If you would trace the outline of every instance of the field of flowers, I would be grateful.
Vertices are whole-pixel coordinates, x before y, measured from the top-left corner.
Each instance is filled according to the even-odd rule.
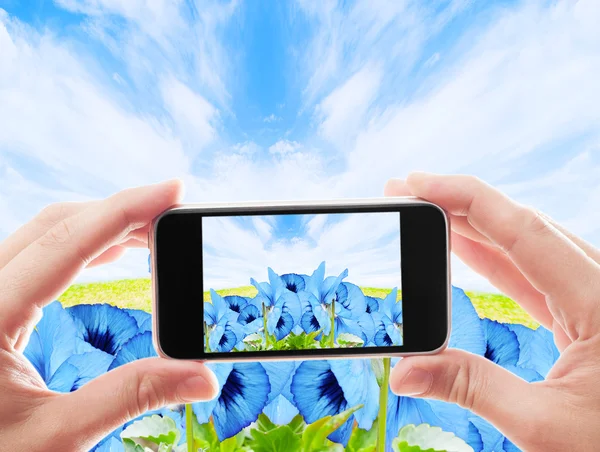
[[[210,289],[211,300],[204,303],[205,351],[217,352],[272,350],[288,350],[403,345],[403,326],[402,303],[398,299],[398,291],[395,287],[383,299],[365,295],[359,286],[343,280],[349,275],[347,269],[337,276],[325,277],[325,261],[310,275],[290,273],[279,275],[268,267],[268,282],[259,283],[251,277],[250,281],[258,293],[253,297],[234,295],[222,296]]]
[[[224,452],[249,451],[348,451],[352,452],[409,451],[511,451],[519,450],[485,421],[464,409],[437,401],[397,397],[389,391],[389,370],[395,359],[257,363],[211,364],[222,390],[214,401],[183,406],[172,406],[145,415],[113,432],[93,449],[99,451],[219,451]],[[59,391],[73,391],[94,377],[133,360],[156,355],[152,346],[150,314],[142,310],[101,304],[77,304],[68,308],[56,301],[47,307],[26,349],[26,354],[50,388]],[[470,298],[460,288],[453,288],[453,330],[450,346],[467,350],[485,357],[530,381],[542,380],[559,355],[547,330],[480,318]],[[362,287],[363,293],[382,304],[390,290],[381,290],[376,294]],[[61,298],[65,306],[82,297],[72,291]],[[240,291],[220,292],[220,297],[241,296]],[[124,298],[120,304],[127,306],[128,298]],[[86,302],[98,301],[87,297]]]

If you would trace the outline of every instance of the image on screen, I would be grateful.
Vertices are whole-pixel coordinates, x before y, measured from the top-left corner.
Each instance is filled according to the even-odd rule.
[[[403,345],[403,322],[401,292],[400,212],[378,212],[376,213],[280,214],[268,216],[217,216],[202,218],[204,310],[204,349],[206,353],[323,349],[398,346]]]

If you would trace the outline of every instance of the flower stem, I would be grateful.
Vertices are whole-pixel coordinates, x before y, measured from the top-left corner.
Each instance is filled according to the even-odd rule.
[[[331,308],[331,326],[330,347],[333,348],[335,347],[335,334],[334,330],[335,326],[335,299],[332,299]]]
[[[209,333],[208,329],[207,324],[208,323],[204,322],[204,326],[205,342],[205,352],[210,352],[209,339]]]
[[[384,366],[383,380],[380,387],[379,402],[377,444],[376,452],[385,452],[386,434],[386,428],[387,406],[389,387],[389,382],[391,362],[391,358],[383,358],[383,368]]]
[[[268,348],[269,344],[269,339],[267,327],[267,308],[263,301],[262,307],[263,319],[263,325],[265,337],[265,348]]]
[[[186,426],[186,434],[187,452],[194,452],[194,446],[193,423],[193,413],[191,404],[185,404]]]

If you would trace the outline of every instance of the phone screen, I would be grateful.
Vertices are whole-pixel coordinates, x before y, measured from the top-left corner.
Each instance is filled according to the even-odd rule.
[[[202,251],[203,321],[203,345],[205,353],[231,353],[403,346],[402,262],[401,257],[401,212],[380,212],[296,214],[222,216],[204,216],[201,221]]]
[[[429,353],[444,347],[449,336],[449,226],[444,212],[436,206],[401,200],[367,200],[359,202],[328,202],[287,205],[249,205],[177,206],[156,219],[151,229],[151,242],[154,308],[154,338],[159,354],[178,359],[237,361],[241,360],[351,356],[388,356],[402,354]]]

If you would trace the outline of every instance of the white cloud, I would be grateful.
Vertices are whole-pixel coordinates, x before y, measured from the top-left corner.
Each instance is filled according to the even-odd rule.
[[[104,194],[118,188],[155,181],[185,173],[189,164],[179,142],[168,130],[152,117],[143,118],[132,112],[116,98],[111,97],[109,89],[91,75],[78,58],[63,47],[56,44],[51,36],[41,35],[5,17],[0,23],[0,102],[0,150],[6,150],[36,161],[47,168],[47,177],[56,178],[54,182],[71,190]]]
[[[215,138],[216,134],[213,124],[218,117],[218,111],[200,95],[192,91],[190,88],[174,78],[168,78],[163,81],[161,85],[161,90],[166,109],[169,111],[181,136],[186,137],[192,146],[196,149],[201,148],[209,143]]]
[[[280,140],[269,147],[269,153],[279,155],[284,155],[293,153],[301,148],[301,144],[295,141],[284,140]]]
[[[323,119],[318,128],[322,136],[339,147],[349,144],[351,139],[362,124],[364,117],[375,98],[381,81],[381,70],[377,67],[367,65],[330,94],[316,107],[316,115]]]
[[[281,118],[272,113],[272,114],[263,118],[263,122],[267,123],[271,123],[280,121],[281,119]]]
[[[397,213],[344,215],[341,220],[334,215],[320,216],[326,219],[319,232],[309,226],[307,236],[299,231],[297,236],[290,240],[283,240],[272,234],[272,226],[258,218],[252,221],[253,228],[243,227],[233,219],[223,218],[211,218],[203,221],[203,240],[208,245],[203,257],[205,282],[207,286],[217,289],[237,287],[249,284],[250,276],[262,282],[267,279],[267,267],[272,267],[279,275],[289,272],[311,274],[323,260],[327,262],[327,276],[340,274],[345,268],[349,270],[347,281],[363,286],[388,287],[401,287],[399,222]],[[332,223],[326,220],[339,220]]]

